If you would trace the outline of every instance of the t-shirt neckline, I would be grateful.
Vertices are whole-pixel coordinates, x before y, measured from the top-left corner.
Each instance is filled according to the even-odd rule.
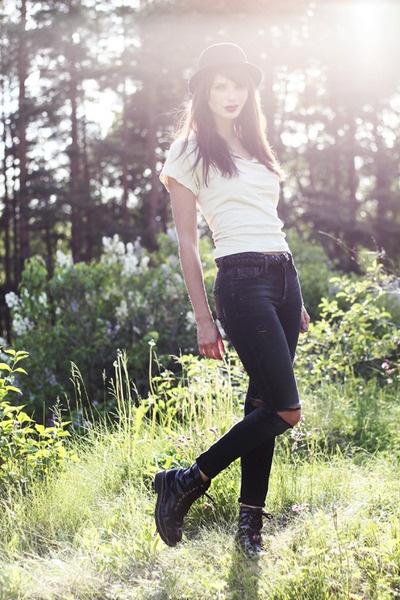
[[[239,155],[235,153],[232,153],[233,155],[242,160],[244,160],[250,162],[255,162],[258,160],[254,157],[250,158],[246,158]]]

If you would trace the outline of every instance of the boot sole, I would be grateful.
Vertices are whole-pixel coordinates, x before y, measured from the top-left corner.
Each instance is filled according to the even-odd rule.
[[[153,489],[157,494],[157,498],[155,510],[155,517],[156,527],[159,534],[161,538],[167,545],[172,547],[176,545],[176,542],[172,542],[168,537],[162,526],[162,522],[160,514],[160,509],[162,501],[164,496],[165,484],[166,473],[163,471],[156,474],[154,478],[153,485]]]
[[[257,559],[262,557],[266,555],[267,553],[264,549],[262,550],[255,550],[251,551],[247,550],[240,545],[236,545],[237,550],[246,558],[249,559]]]

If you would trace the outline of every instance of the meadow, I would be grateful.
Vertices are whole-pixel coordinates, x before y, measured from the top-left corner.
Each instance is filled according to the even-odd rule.
[[[397,380],[384,384],[375,378],[347,377],[341,382],[317,381],[301,372],[297,375],[304,409],[301,423],[278,438],[266,508],[273,517],[265,522],[263,533],[268,554],[256,561],[244,558],[234,547],[233,539],[238,505],[239,461],[235,461],[213,481],[209,491],[216,503],[201,497],[186,516],[183,542],[174,548],[167,547],[156,533],[153,515],[155,500],[151,482],[158,469],[190,464],[195,455],[240,419],[247,379],[233,349],[228,349],[222,362],[191,355],[173,357],[181,367],[180,378],[167,369],[152,377],[148,398],[136,397],[125,352],[118,352],[110,388],[117,405],[112,419],[92,419],[87,414],[84,436],[70,428],[71,435],[64,438],[65,455],[23,485],[6,485],[2,492],[0,594],[1,600],[26,599],[225,599],[388,599],[400,596],[400,483],[398,475],[400,436],[397,425],[399,417]],[[157,362],[153,343],[149,345],[150,364]],[[15,471],[14,482],[23,481]]]

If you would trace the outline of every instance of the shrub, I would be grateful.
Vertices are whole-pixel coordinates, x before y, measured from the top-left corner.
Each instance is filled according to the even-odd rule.
[[[298,273],[301,286],[304,303],[312,320],[320,319],[320,310],[319,306],[322,298],[329,295],[330,291],[329,284],[329,278],[335,273],[332,261],[328,258],[322,246],[308,238],[306,231],[301,235],[291,228],[287,236],[289,245],[292,252]]]
[[[29,351],[29,395],[28,404],[31,414],[37,419],[41,418],[43,404],[47,415],[58,396],[62,405],[74,410],[78,407],[70,381],[71,365],[77,365],[83,376],[86,395],[82,402],[94,404],[100,413],[115,407],[111,400],[104,404],[104,381],[113,374],[113,363],[118,349],[126,349],[137,389],[143,397],[148,392],[148,343],[153,338],[157,343],[160,361],[171,362],[170,355],[180,349],[182,353],[197,351],[194,319],[180,267],[176,239],[171,233],[158,235],[159,249],[150,256],[140,244],[140,240],[125,245],[116,234],[113,238],[103,238],[103,253],[100,259],[87,264],[82,262],[73,264],[71,258],[58,251],[54,274],[49,280],[44,260],[36,255],[26,261],[18,294],[10,293],[5,297],[11,309],[15,348]],[[211,264],[205,266],[205,278],[210,288],[215,269]]]
[[[27,374],[24,368],[14,366],[28,356],[27,352],[6,349],[1,351],[12,358],[11,366],[5,362],[0,363],[0,494],[4,492],[10,486],[16,486],[25,491],[30,480],[34,478],[45,476],[50,470],[60,467],[67,456],[76,459],[75,453],[69,451],[64,439],[71,434],[65,429],[69,422],[55,418],[53,426],[47,427],[37,423],[23,411],[24,405],[14,406],[5,397],[12,392],[22,393],[20,389],[12,385],[15,373]],[[3,372],[8,373],[3,378]]]
[[[343,381],[353,376],[366,378],[375,377],[383,384],[399,383],[399,358],[400,336],[398,327],[392,314],[387,308],[387,290],[392,281],[392,277],[386,274],[375,256],[367,266],[365,276],[356,278],[345,275],[330,277],[329,283],[336,290],[331,298],[323,297],[319,306],[321,316],[320,320],[311,323],[306,336],[300,336],[296,363],[298,372],[307,371],[307,383],[319,386],[322,380]]]

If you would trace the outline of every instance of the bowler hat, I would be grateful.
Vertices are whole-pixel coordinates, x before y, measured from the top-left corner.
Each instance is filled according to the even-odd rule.
[[[222,42],[213,44],[205,48],[200,54],[198,59],[197,70],[190,78],[187,83],[189,91],[193,93],[201,77],[206,71],[219,66],[237,65],[240,68],[246,69],[252,78],[257,88],[263,79],[263,74],[260,68],[248,61],[245,53],[241,47],[232,42]]]

